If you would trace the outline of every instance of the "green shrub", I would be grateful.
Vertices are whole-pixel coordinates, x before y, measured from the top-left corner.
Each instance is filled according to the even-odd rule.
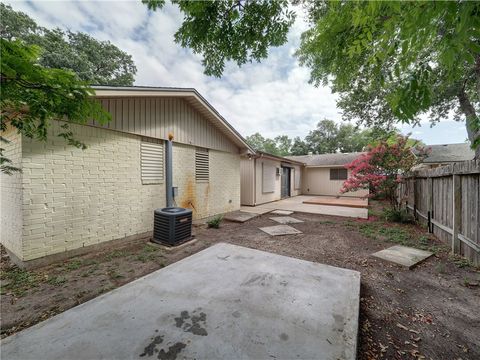
[[[207,221],[208,228],[213,228],[217,229],[219,228],[221,223],[223,219],[223,217],[222,215],[218,215],[211,219],[212,220]]]
[[[387,221],[401,223],[414,223],[415,221],[413,215],[408,213],[407,210],[403,209],[398,210],[394,209],[385,209],[383,213],[383,216]]]

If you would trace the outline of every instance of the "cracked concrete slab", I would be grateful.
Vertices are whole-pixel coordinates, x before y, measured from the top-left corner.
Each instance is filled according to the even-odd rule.
[[[218,244],[211,247],[24,330],[1,341],[2,359],[16,360],[107,359],[278,359],[355,359],[357,342],[360,287],[360,276],[359,272],[301,260],[228,244]]]
[[[397,245],[391,247],[387,249],[382,250],[371,255],[377,258],[400,265],[408,267],[410,269],[428,258],[433,255],[433,253],[413,248]]]
[[[270,217],[270,219],[277,222],[281,224],[299,223],[303,223],[304,221],[288,216],[282,216],[280,217]]]
[[[275,236],[287,235],[296,234],[301,234],[302,232],[290,226],[286,225],[277,225],[273,226],[265,227],[258,228],[262,231],[270,235]]]

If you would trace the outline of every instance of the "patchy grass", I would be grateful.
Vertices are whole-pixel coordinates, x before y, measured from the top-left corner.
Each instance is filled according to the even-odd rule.
[[[117,258],[121,258],[130,255],[130,254],[128,251],[124,250],[115,250],[105,255],[105,260],[110,261]]]
[[[461,256],[457,255],[452,255],[452,253],[449,257],[450,260],[459,268],[475,268],[474,264],[467,259]]]
[[[71,271],[79,269],[83,264],[84,263],[80,260],[76,259],[70,261],[65,264],[64,263],[64,268]]]
[[[30,271],[16,267],[12,267],[9,269],[3,270],[0,277],[2,281],[2,287],[1,294],[5,293],[10,292],[19,297],[24,296],[27,291],[32,288],[37,286],[42,280],[40,275]]]
[[[47,283],[54,286],[58,286],[62,285],[67,281],[66,277],[62,276],[53,276],[48,278]]]

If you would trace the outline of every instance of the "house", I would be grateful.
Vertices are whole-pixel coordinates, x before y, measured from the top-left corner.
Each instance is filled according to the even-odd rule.
[[[420,165],[415,168],[416,170],[428,168],[434,168],[439,166],[451,164],[457,162],[474,160],[475,156],[475,152],[471,148],[469,143],[458,143],[456,144],[445,144],[425,146],[426,156],[422,161]],[[416,155],[419,153],[417,149],[412,149],[412,152]]]
[[[340,192],[344,182],[350,176],[350,170],[346,169],[345,165],[351,162],[364,153],[358,152],[354,153],[338,153],[314,155],[292,156],[287,157],[288,159],[304,163],[302,176],[303,180],[301,189],[301,193],[305,195],[314,195],[345,196],[362,197],[368,195],[368,190],[360,190],[353,192],[349,192],[342,194]]]
[[[166,194],[164,178],[164,141],[173,133],[173,185],[178,188],[174,200],[177,206],[191,208],[195,219],[240,209],[240,155],[253,154],[253,150],[230,124],[194,89],[133,87],[96,87],[96,97],[112,116],[112,121],[103,127],[93,121],[87,125],[71,125],[77,139],[84,142],[89,148],[83,150],[67,145],[63,139],[53,135],[59,132],[62,123],[55,121],[49,131],[47,142],[38,142],[21,136],[11,128],[2,135],[11,141],[6,147],[5,155],[21,166],[22,172],[9,176],[1,174],[1,241],[17,263],[28,266],[53,261],[100,247],[115,240],[130,241],[149,236],[153,229],[153,210],[166,206]]]
[[[253,206],[282,199],[287,197],[294,196],[301,194],[301,180],[303,163],[298,161],[285,158],[259,151],[254,154],[242,157],[240,164],[241,184],[241,205]]]

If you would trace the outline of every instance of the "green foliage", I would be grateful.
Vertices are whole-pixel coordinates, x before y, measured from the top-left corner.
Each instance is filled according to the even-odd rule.
[[[67,281],[65,277],[61,276],[51,276],[47,281],[47,283],[54,286],[58,286],[62,285]]]
[[[297,55],[302,63],[311,69],[311,80],[315,85],[330,84],[333,90],[341,95],[339,103],[347,118],[356,118],[366,125],[388,126],[397,121],[416,124],[420,114],[429,111],[433,123],[449,116],[452,111],[463,114],[471,143],[475,146],[480,142],[480,121],[478,115],[480,107],[480,94],[477,85],[480,81],[480,3],[460,1],[454,2],[393,2],[387,1],[365,2],[315,2],[309,3],[309,12],[313,27],[304,33]]]
[[[294,21],[295,15],[288,7],[288,0],[253,1],[243,0],[190,1],[172,0],[184,14],[184,19],[181,26],[175,34],[175,42],[203,56],[203,64],[207,75],[221,76],[224,70],[226,61],[235,61],[239,66],[248,62],[261,60],[267,57],[269,47],[283,45],[287,40],[288,31]],[[151,11],[162,7],[165,2],[160,0],[141,0]]]
[[[2,132],[6,131],[8,126],[14,127],[24,136],[42,141],[46,140],[48,128],[52,120],[63,120],[62,131],[55,135],[65,139],[68,144],[81,148],[85,148],[84,144],[74,138],[73,134],[69,127],[69,123],[85,124],[89,119],[94,119],[103,125],[112,118],[109,113],[103,110],[100,104],[90,97],[95,93],[85,82],[79,81],[75,74],[65,70],[44,68],[38,64],[38,59],[41,53],[41,49],[32,45],[26,45],[19,41],[11,41],[0,38],[1,64],[1,71],[0,128]],[[9,173],[19,168],[9,165],[11,161],[4,156],[4,148],[0,148],[1,172]],[[4,137],[0,135],[1,142],[7,142]]]
[[[414,223],[415,221],[413,215],[408,213],[407,210],[403,209],[396,209],[388,208],[383,211],[383,216],[387,221],[401,223]]]
[[[39,54],[38,63],[47,68],[53,68],[73,71],[80,79],[90,84],[107,85],[121,85],[126,86],[133,85],[135,75],[137,70],[131,56],[124,52],[108,41],[99,41],[85,33],[66,31],[57,28],[52,30],[39,26],[27,15],[21,12],[16,12],[8,5],[0,3],[0,13],[2,20],[0,27],[1,38],[9,41],[19,40],[28,45],[36,45],[44,50]]]
[[[247,136],[246,140],[254,149],[275,155],[281,156],[296,155],[305,155],[311,152],[315,154],[342,152],[353,152],[364,151],[367,146],[378,144],[382,139],[394,144],[399,134],[395,131],[388,131],[380,128],[366,129],[359,129],[351,123],[337,123],[331,120],[325,119],[318,123],[316,129],[310,131],[303,141],[300,137],[296,137],[293,141],[286,135],[282,135],[278,136],[273,139],[265,138],[259,133]],[[409,144],[413,145],[422,143],[417,140],[409,139]]]
[[[212,220],[207,221],[207,224],[208,228],[213,228],[217,229],[219,228],[221,223],[223,219],[223,217],[222,215],[218,215],[211,219]]]
[[[2,282],[8,281],[6,285],[2,285],[2,294],[6,290],[12,292],[16,296],[23,296],[27,290],[36,286],[41,279],[38,275],[33,272],[15,267],[2,271],[1,276]]]

